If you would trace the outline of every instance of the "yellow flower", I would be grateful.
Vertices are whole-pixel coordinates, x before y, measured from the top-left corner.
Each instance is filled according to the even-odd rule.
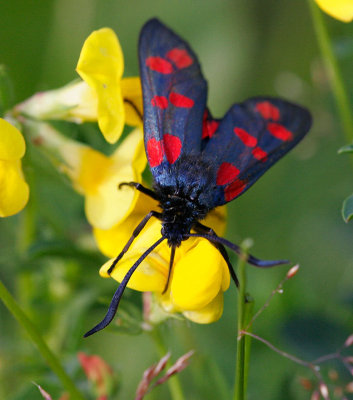
[[[42,120],[49,120],[62,119],[78,123],[89,121],[97,121],[101,131],[108,142],[115,143],[121,136],[125,123],[132,126],[142,126],[142,94],[140,81],[139,77],[122,78],[124,64],[122,51],[117,37],[111,29],[103,28],[92,33],[86,40],[83,46],[77,66],[77,71],[83,80],[74,81],[61,88],[36,94],[15,108],[15,112]]]
[[[4,217],[13,215],[24,209],[29,197],[29,188],[24,179],[21,167],[21,159],[25,152],[25,142],[21,133],[12,125],[3,119],[0,119],[0,217]]]
[[[173,269],[167,292],[163,294],[167,281],[169,266],[170,250],[165,241],[143,261],[134,273],[128,284],[133,290],[154,292],[159,304],[168,312],[179,312],[192,321],[200,323],[210,323],[219,319],[223,311],[223,292],[229,287],[230,277],[227,265],[218,250],[205,239],[191,238],[182,243],[176,251]],[[158,210],[157,203],[145,195],[141,195],[138,200],[134,211],[120,224],[107,231],[94,228],[94,234],[99,247],[104,254],[113,257],[119,254],[140,220],[152,209]],[[121,282],[129,269],[150,246],[161,237],[161,224],[159,220],[151,219],[111,274],[114,279]],[[225,210],[221,208],[216,212],[210,213],[209,217],[205,219],[205,224],[216,230],[218,234],[222,234],[225,226]],[[102,266],[100,273],[103,277],[109,277],[107,271],[112,264],[113,258]]]
[[[332,17],[333,17],[344,22],[348,22],[352,21],[353,17],[353,0],[315,0],[318,5],[321,9]]]
[[[82,78],[90,87],[95,93],[98,102],[97,109],[98,121],[100,129],[108,142],[115,143],[119,138],[123,130],[125,121],[128,122],[141,124],[142,106],[142,94],[139,78],[130,78],[122,79],[124,65],[123,56],[119,42],[114,32],[108,28],[104,28],[95,31],[85,40],[77,66],[77,71]]]
[[[138,127],[125,138],[110,157],[88,146],[65,137],[48,124],[28,121],[26,125],[32,140],[39,145],[49,150],[63,172],[67,174],[71,180],[75,189],[85,197],[85,210],[87,218],[91,225],[103,229],[108,229],[120,222],[133,210],[140,192],[126,186],[119,189],[119,183],[132,181],[141,182],[141,176],[147,162],[144,150],[142,131]]]

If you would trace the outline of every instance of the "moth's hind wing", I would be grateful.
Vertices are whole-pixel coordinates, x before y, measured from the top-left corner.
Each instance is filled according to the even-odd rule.
[[[305,108],[281,99],[266,97],[258,97],[247,100],[243,103],[233,105],[219,124],[218,128],[206,144],[202,154],[206,157],[212,157],[215,170],[214,195],[214,206],[222,205],[234,199],[243,193],[251,186],[277,161],[296,145],[305,135],[311,127],[311,115]]]

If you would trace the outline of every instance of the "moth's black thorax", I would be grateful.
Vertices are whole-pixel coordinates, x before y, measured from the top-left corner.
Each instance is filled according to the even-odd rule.
[[[160,180],[154,182],[154,189],[158,197],[162,211],[162,235],[166,237],[170,246],[179,246],[182,241],[186,239],[185,235],[189,233],[196,221],[203,219],[213,207],[212,195],[215,178],[214,170],[210,164],[199,156],[187,155],[189,156],[182,156],[176,163],[171,166],[167,166],[165,170],[159,176]]]

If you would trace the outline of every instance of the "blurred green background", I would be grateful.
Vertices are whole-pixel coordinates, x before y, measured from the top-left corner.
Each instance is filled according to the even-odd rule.
[[[352,308],[353,304],[353,223],[344,224],[340,212],[342,201],[352,193],[352,164],[348,155],[338,155],[337,150],[346,143],[337,115],[328,80],[321,62],[307,2],[299,0],[235,0],[231,1],[143,0],[12,0],[0,2],[0,63],[6,65],[13,84],[14,103],[18,103],[38,91],[59,87],[76,78],[75,67],[84,39],[95,29],[106,26],[113,28],[121,41],[125,59],[125,76],[138,75],[137,40],[142,25],[151,17],[157,16],[190,43],[198,55],[209,86],[209,106],[214,116],[221,117],[231,104],[254,95],[270,95],[281,96],[306,106],[313,112],[314,124],[309,136],[293,151],[276,165],[250,190],[230,205],[227,238],[237,243],[248,237],[254,239],[253,254],[264,259],[287,258],[301,266],[299,274],[286,284],[284,293],[276,296],[270,306],[254,325],[254,331],[280,348],[308,360],[334,351],[353,330]],[[26,213],[0,220],[0,276],[39,328],[70,373],[84,385],[76,360],[77,350],[100,355],[112,366],[119,382],[118,399],[132,399],[143,371],[158,359],[153,344],[148,334],[133,335],[114,334],[107,330],[85,340],[81,336],[103,316],[106,306],[99,301],[110,298],[116,287],[116,281],[99,278],[98,269],[104,259],[95,251],[81,250],[82,232],[89,240],[90,232],[82,211],[83,200],[34,148],[29,146],[24,170],[31,186],[31,202]],[[188,370],[181,377],[187,399],[207,399],[222,398],[222,379],[231,388],[233,384],[236,341],[236,290],[232,286],[225,295],[225,312],[220,321],[206,327],[171,319],[162,330],[174,359],[192,348],[197,352]],[[39,383],[58,399],[61,392],[60,385],[8,311],[0,303],[0,399],[41,399],[31,381]],[[276,400],[310,398],[310,394],[300,386],[299,376],[311,377],[309,371],[281,357],[258,342],[253,342],[249,378],[249,399]],[[325,16],[348,92],[353,95],[353,25],[341,23]],[[264,271],[248,267],[249,290],[259,308],[286,272],[286,266]],[[22,250],[26,244],[25,222],[31,213],[35,214],[36,243],[31,243],[31,253]],[[74,128],[74,135],[86,135],[86,140],[103,148],[104,144],[95,127],[90,126],[82,134],[83,128]],[[147,399],[169,398],[165,388],[157,388]],[[141,296],[128,290],[125,299],[138,306]],[[337,367],[342,382],[351,380],[345,371]],[[47,250],[43,244],[54,241],[58,244]]]

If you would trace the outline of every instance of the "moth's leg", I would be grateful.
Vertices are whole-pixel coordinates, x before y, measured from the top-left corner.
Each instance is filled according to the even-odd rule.
[[[172,270],[174,261],[174,259],[176,248],[177,247],[173,246],[171,248],[171,253],[169,267],[167,281],[162,293],[163,294],[167,291],[169,284]]]
[[[233,280],[237,287],[239,287],[239,281],[233,267],[231,263],[227,252],[225,248],[222,244],[210,241],[213,246],[218,249],[227,264],[230,274]],[[217,235],[213,229],[202,224],[198,222],[194,225],[194,229],[198,232],[201,233],[205,233],[211,236],[217,236]]]
[[[133,100],[130,99],[126,97],[124,97],[124,102],[130,105],[133,109],[140,120],[142,123],[143,121],[143,115],[141,111],[140,111],[138,107]]]
[[[215,234],[198,233],[196,234],[191,233],[184,236],[189,237],[202,237],[212,242],[218,243],[228,247],[240,256],[246,256],[246,261],[250,264],[257,267],[262,268],[266,268],[273,267],[279,265],[287,264],[290,262],[287,260],[261,260],[255,257],[250,254],[244,254],[244,251],[237,245],[231,242],[224,238],[220,237]],[[206,228],[203,224],[198,223],[194,225],[195,228],[197,224]]]
[[[136,189],[150,197],[158,201],[159,200],[157,194],[152,190],[143,186],[142,184],[135,182],[123,182],[119,184],[119,189],[124,186],[128,186],[136,188]]]
[[[152,210],[146,215],[134,230],[130,238],[120,253],[114,260],[112,264],[108,270],[108,274],[110,275],[114,269],[116,265],[121,259],[128,250],[134,240],[140,233],[147,223],[151,217],[155,217],[159,220],[161,218],[161,214],[158,212]]]

